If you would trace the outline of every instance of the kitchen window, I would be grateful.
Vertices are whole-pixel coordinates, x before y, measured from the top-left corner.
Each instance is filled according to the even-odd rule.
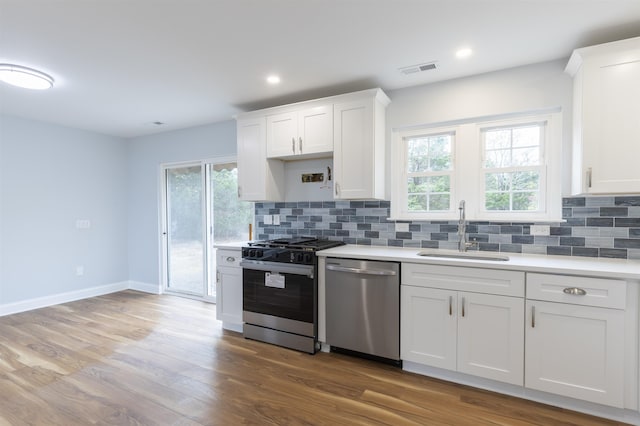
[[[395,132],[392,162],[392,183],[391,218],[403,220],[453,220],[457,218],[457,206],[460,200],[466,200],[468,218],[474,220],[515,221],[561,221],[561,182],[560,173],[561,151],[561,129],[559,112],[505,119],[464,122],[453,126],[443,127],[428,126]]]

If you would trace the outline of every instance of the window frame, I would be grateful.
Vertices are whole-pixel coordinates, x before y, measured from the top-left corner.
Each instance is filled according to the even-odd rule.
[[[562,222],[561,176],[562,154],[562,114],[556,110],[549,112],[516,114],[461,120],[451,125],[429,125],[393,130],[391,165],[392,176],[391,205],[391,220],[410,220],[419,221],[442,220],[457,220],[458,216],[457,206],[460,200],[465,200],[467,219],[477,221],[514,222]],[[485,145],[483,131],[504,127],[516,127],[544,122],[541,138],[540,153],[541,161],[539,167],[542,171],[539,183],[539,211],[498,211],[485,209]],[[447,212],[409,212],[407,202],[407,184],[406,149],[404,140],[413,136],[436,134],[446,132],[454,132],[455,136],[452,148],[453,176],[451,187],[451,210]],[[531,166],[522,166],[515,169],[523,169]]]
[[[454,210],[456,194],[455,190],[457,177],[456,168],[456,142],[457,136],[456,131],[456,127],[447,126],[445,127],[434,127],[420,128],[404,131],[399,136],[398,142],[401,146],[399,150],[395,150],[397,164],[400,164],[400,173],[393,173],[392,176],[396,178],[394,188],[401,184],[403,188],[402,192],[394,191],[392,193],[392,216],[397,216],[403,219],[417,220],[421,220],[425,214],[434,219],[444,219],[450,217]],[[408,168],[407,147],[407,141],[411,139],[441,135],[448,134],[452,135],[451,152],[451,159],[452,169],[443,173],[437,172],[426,172],[424,176],[439,176],[448,175],[450,178],[450,192],[449,209],[445,211],[434,211],[430,212],[420,211],[409,211],[408,206],[408,190],[407,183],[409,176]],[[396,207],[403,206],[400,211],[393,213],[394,203]],[[393,201],[396,197],[400,204]],[[392,162],[394,157],[392,154]]]

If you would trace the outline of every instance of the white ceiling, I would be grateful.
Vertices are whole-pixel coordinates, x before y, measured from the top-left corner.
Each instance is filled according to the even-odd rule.
[[[12,63],[36,68],[55,77],[56,87],[47,91],[28,91],[0,83],[0,112],[127,138],[230,119],[237,112],[374,87],[390,90],[539,62],[568,57],[574,48],[640,35],[640,0],[118,0],[0,0],[0,63]],[[397,68],[437,60],[437,70],[405,76]],[[455,58],[454,51],[464,45],[472,47],[475,54],[463,61]],[[265,84],[265,77],[272,72],[281,75],[282,83],[275,87]],[[156,120],[167,124],[159,126],[153,124]]]

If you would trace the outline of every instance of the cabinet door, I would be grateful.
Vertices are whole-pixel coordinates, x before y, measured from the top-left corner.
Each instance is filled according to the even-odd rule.
[[[603,55],[587,60],[584,65],[583,84],[583,114],[582,118],[583,134],[584,172],[587,176],[586,189],[588,193],[640,193],[640,169],[637,165],[640,157],[640,142],[638,138],[640,134],[640,74],[640,38],[635,49]]]
[[[333,150],[333,105],[326,105],[306,109],[298,113],[298,138],[296,145],[298,155],[307,155],[324,153],[331,154]]]
[[[456,338],[457,318],[456,313],[457,305],[456,292],[437,289],[415,287],[402,285],[401,290],[401,358],[406,361],[411,361],[423,364],[452,370],[456,370]]]
[[[234,324],[242,324],[242,272],[241,268],[218,267],[218,272],[216,288],[216,316],[218,320]]]
[[[239,120],[237,124],[237,153],[238,175],[238,191],[240,199],[250,201],[267,199],[265,179],[267,165],[265,155],[265,118],[255,119]]]
[[[239,264],[241,258],[241,254],[240,250],[222,250],[218,249],[216,257],[216,319],[223,321],[223,327],[227,328],[231,325],[242,325],[242,270]],[[237,327],[230,327],[238,332]]]
[[[298,117],[297,112],[291,112],[268,116],[267,119],[267,157],[271,158],[292,156],[298,153],[297,147],[298,143]]]
[[[621,408],[623,404],[624,378],[624,311],[613,309],[535,301],[527,301],[525,387]]]
[[[373,198],[374,170],[374,100],[363,100],[363,101],[334,104],[334,169],[335,177],[334,198],[343,199],[354,199]]]
[[[523,386],[524,358],[524,299],[520,298],[474,293],[458,293],[458,355],[457,370],[461,372],[517,385]]]

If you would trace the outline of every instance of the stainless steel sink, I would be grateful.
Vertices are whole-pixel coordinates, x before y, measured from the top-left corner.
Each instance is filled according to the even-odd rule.
[[[438,258],[463,259],[473,260],[494,261],[508,261],[509,257],[505,255],[495,254],[491,253],[465,252],[454,252],[443,250],[423,250],[418,253],[419,256]]]

